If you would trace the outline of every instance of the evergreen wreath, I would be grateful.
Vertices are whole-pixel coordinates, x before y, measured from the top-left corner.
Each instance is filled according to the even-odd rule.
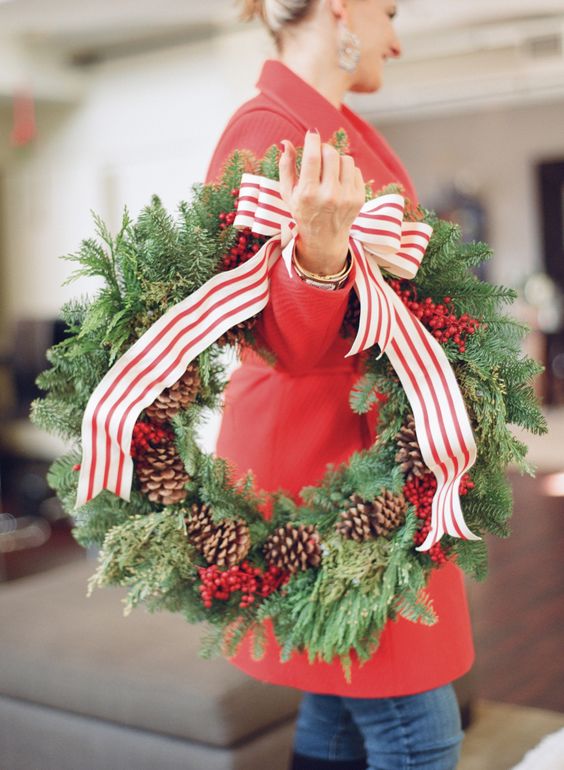
[[[233,655],[244,635],[252,629],[252,655],[259,660],[264,653],[264,619],[271,618],[284,662],[296,650],[306,650],[309,661],[339,659],[349,682],[352,648],[362,663],[373,655],[385,623],[399,616],[431,626],[438,620],[426,587],[430,573],[450,559],[474,579],[483,580],[487,573],[487,543],[445,536],[427,552],[416,551],[428,531],[435,478],[421,459],[408,400],[390,363],[373,348],[364,352],[364,371],[350,394],[350,407],[358,414],[366,413],[379,400],[378,440],[371,448],[354,453],[346,464],[328,466],[320,485],[303,488],[299,505],[281,490],[270,495],[256,491],[252,472],[234,483],[228,461],[203,452],[194,438],[207,410],[219,408],[227,377],[222,352],[225,345],[257,347],[252,333],[257,316],[235,326],[197,357],[174,387],[166,388],[135,424],[131,452],[136,470],[129,503],[106,490],[76,509],[82,416],[93,390],[116,360],[166,311],[222,271],[232,268],[256,253],[267,239],[232,227],[239,184],[245,170],[277,180],[279,151],[274,145],[260,161],[247,151],[236,151],[226,163],[219,183],[193,185],[191,203],[181,202],[175,219],[155,195],[134,222],[125,207],[120,230],[114,237],[95,213],[97,239],[83,240],[78,252],[61,257],[81,265],[66,283],[80,276],[98,276],[104,283],[94,298],[84,296],[67,302],[61,310],[68,336],[48,351],[50,366],[36,380],[47,395],[33,401],[30,418],[40,427],[71,442],[72,450],[51,465],[47,480],[74,521],[73,536],[80,545],[99,547],[97,571],[89,579],[88,596],[96,586],[117,585],[129,587],[123,614],[142,604],[150,611],[180,612],[189,623],[206,623],[200,656]],[[543,368],[521,352],[520,342],[528,329],[503,311],[515,298],[515,291],[479,280],[472,269],[493,255],[487,243],[462,243],[460,227],[419,206],[409,213],[434,228],[425,256],[414,281],[385,277],[400,298],[442,345],[460,386],[478,445],[478,458],[461,485],[463,515],[472,532],[507,537],[513,500],[504,474],[509,462],[532,475],[525,447],[509,430],[510,423],[538,434],[547,430],[530,382]],[[340,333],[346,337],[356,332],[359,306],[353,291]],[[347,135],[341,130],[332,139],[339,152],[347,152]],[[377,194],[403,191],[393,184]],[[270,351],[257,351],[272,362]],[[267,503],[272,517],[264,518]],[[367,199],[375,196],[367,185]]]

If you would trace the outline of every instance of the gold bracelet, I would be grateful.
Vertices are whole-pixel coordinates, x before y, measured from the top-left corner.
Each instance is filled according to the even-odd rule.
[[[349,252],[347,253],[346,262],[342,269],[337,274],[324,275],[312,272],[303,267],[297,260],[296,248],[294,245],[293,256],[293,262],[297,271],[301,274],[314,279],[328,282],[343,278],[349,274],[352,268],[352,260]]]
[[[350,252],[347,255],[347,262],[344,267],[339,273],[332,276],[324,276],[306,271],[296,260],[295,247],[292,256],[292,262],[298,275],[304,282],[316,287],[328,290],[336,290],[342,288],[347,281],[349,275],[352,268],[352,258]]]

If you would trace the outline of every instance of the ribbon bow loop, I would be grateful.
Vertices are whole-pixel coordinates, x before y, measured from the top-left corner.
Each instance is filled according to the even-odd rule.
[[[362,208],[351,229],[351,236],[362,242],[366,252],[375,258],[379,265],[385,268],[395,276],[408,279],[414,278],[419,268],[432,233],[432,227],[424,222],[405,221],[404,216],[405,202],[403,196],[396,194],[387,194],[366,202]]]
[[[274,236],[281,235],[282,244],[287,243],[296,225],[281,195],[279,182],[263,177],[247,173],[243,173],[240,185],[234,227],[241,229],[250,228],[256,235]]]

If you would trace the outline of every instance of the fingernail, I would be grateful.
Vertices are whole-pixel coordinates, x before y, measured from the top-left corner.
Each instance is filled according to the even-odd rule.
[[[282,143],[278,143],[278,147],[282,155],[286,150],[286,146]]]
[[[315,133],[319,135],[319,130],[316,128],[310,128],[309,130],[308,128],[308,133]]]

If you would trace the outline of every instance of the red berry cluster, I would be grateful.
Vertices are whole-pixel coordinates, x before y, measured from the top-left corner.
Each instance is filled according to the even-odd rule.
[[[202,581],[199,587],[202,600],[206,608],[212,607],[213,599],[228,600],[231,594],[237,591],[241,591],[242,595],[239,607],[244,608],[254,602],[256,596],[266,597],[288,581],[291,574],[271,564],[264,573],[259,567],[254,567],[244,560],[240,565],[234,565],[224,571],[220,571],[216,564],[198,568],[199,577]]]
[[[250,227],[239,231],[239,235],[235,243],[223,258],[223,270],[231,269],[246,261],[257,253],[264,242],[264,238],[260,238],[253,235]],[[236,210],[219,213],[220,229],[224,230],[232,226],[236,215]],[[235,188],[230,191],[232,196],[237,197],[239,193],[239,189]]]
[[[437,486],[436,477],[431,473],[426,473],[421,479],[413,475],[404,485],[403,492],[406,499],[415,506],[417,516],[421,521],[421,525],[414,536],[414,542],[417,547],[424,542],[431,528],[431,516],[432,502]],[[439,541],[430,548],[428,552],[432,560],[439,564],[447,562],[447,554]],[[467,473],[461,478],[459,492],[462,497],[475,486]]]
[[[419,300],[416,288],[408,282],[395,279],[389,281],[390,285],[405,305],[424,325],[440,343],[445,343],[452,339],[461,353],[465,353],[465,346],[467,335],[472,335],[480,325],[479,321],[466,314],[457,317],[450,297],[444,297],[443,303],[436,303],[429,297]]]
[[[134,427],[130,452],[135,461],[141,459],[149,448],[163,444],[171,444],[174,440],[174,435],[172,430],[168,428],[148,422],[141,421],[136,423]]]

